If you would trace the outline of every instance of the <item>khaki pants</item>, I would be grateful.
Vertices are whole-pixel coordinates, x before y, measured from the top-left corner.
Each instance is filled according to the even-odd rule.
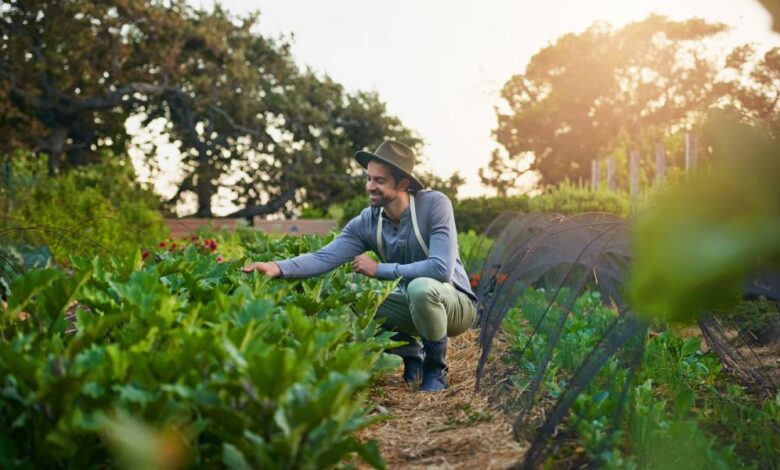
[[[429,278],[416,278],[409,283],[405,290],[395,289],[378,308],[376,318],[384,321],[382,328],[421,337],[428,340],[436,341],[446,336],[452,337],[460,335],[469,329],[475,320],[476,308],[471,299],[465,294],[459,291],[451,283],[445,283]]]

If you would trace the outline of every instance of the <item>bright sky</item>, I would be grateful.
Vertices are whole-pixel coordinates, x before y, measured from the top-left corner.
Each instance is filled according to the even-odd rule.
[[[656,12],[679,20],[696,16],[733,25],[730,44],[753,42],[765,47],[780,45],[780,35],[770,32],[770,17],[756,0],[548,0],[531,2],[526,0],[408,0],[382,1],[350,0],[317,1],[308,0],[222,0],[222,4],[233,14],[242,14],[256,10],[261,11],[260,30],[264,35],[294,35],[293,54],[299,64],[328,74],[350,90],[363,89],[378,91],[390,111],[421,135],[426,143],[423,154],[427,167],[444,177],[456,170],[467,178],[467,185],[461,190],[460,197],[489,193],[479,182],[477,169],[486,165],[496,144],[490,135],[496,124],[495,108],[501,86],[514,74],[522,73],[531,56],[563,34],[582,31],[597,20],[619,26]],[[214,0],[189,0],[192,5],[211,6]]]

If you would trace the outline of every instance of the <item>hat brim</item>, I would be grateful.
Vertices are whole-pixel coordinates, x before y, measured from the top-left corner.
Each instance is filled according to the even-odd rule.
[[[403,173],[410,181],[410,189],[415,191],[424,189],[424,185],[416,178],[398,165],[370,152],[363,151],[359,151],[354,154],[356,159],[365,169],[371,160],[375,160],[392,167]]]

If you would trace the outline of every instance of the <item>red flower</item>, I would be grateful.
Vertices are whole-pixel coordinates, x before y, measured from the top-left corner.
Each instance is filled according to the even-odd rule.
[[[507,278],[507,275],[503,274],[499,274],[497,277],[497,283],[499,283],[500,284],[505,282]]]
[[[218,263],[222,263],[224,262],[224,258],[220,255],[218,255],[216,259],[217,264]]]
[[[160,242],[159,245],[161,248],[165,248],[167,246],[166,242],[162,241],[164,242]]]
[[[149,257],[150,253],[149,251],[145,250],[144,250],[142,254],[142,261],[144,261]]]

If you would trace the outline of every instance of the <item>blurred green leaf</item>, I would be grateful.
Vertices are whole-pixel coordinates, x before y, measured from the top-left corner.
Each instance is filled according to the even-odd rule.
[[[750,276],[762,269],[780,267],[780,199],[777,195],[777,186],[780,181],[780,143],[760,127],[743,123],[728,115],[715,114],[704,129],[712,152],[712,168],[705,168],[673,190],[661,195],[650,209],[636,217],[634,229],[635,258],[629,282],[630,297],[635,308],[644,314],[678,320],[687,320],[697,317],[706,308],[736,299]]]

